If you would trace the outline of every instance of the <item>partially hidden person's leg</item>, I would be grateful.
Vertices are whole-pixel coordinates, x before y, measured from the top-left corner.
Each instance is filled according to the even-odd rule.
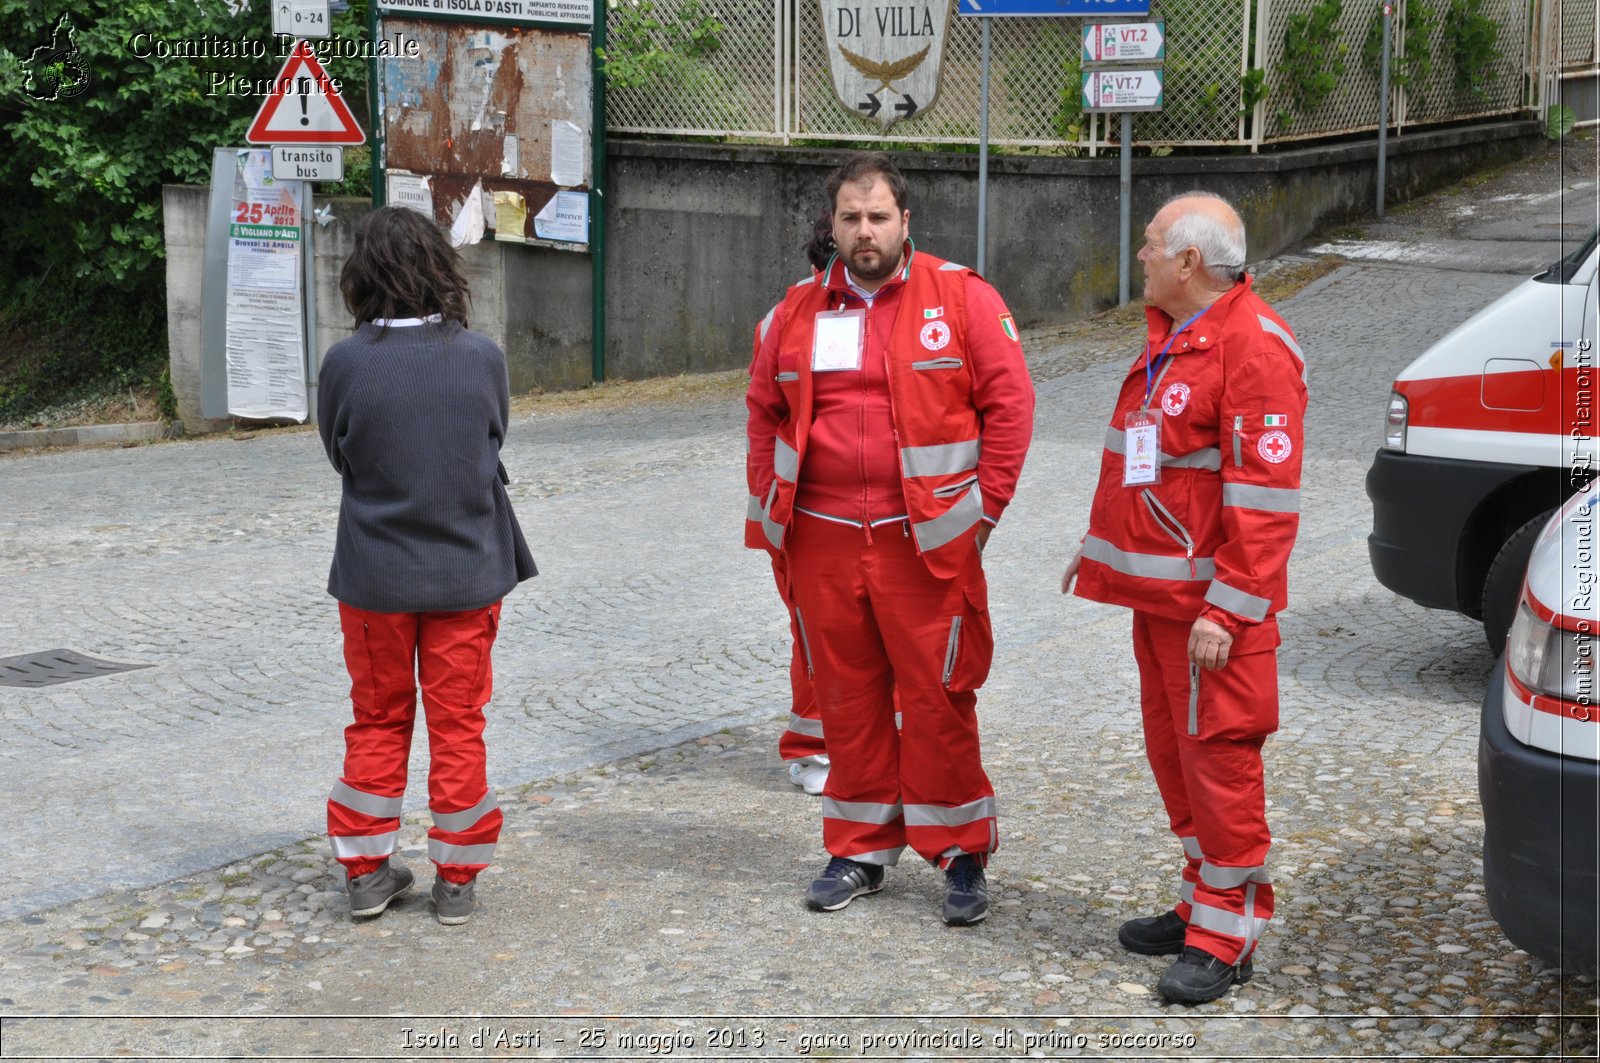
[[[352,914],[363,917],[381,914],[391,901],[411,888],[412,873],[388,861],[396,849],[416,703],[414,668],[417,633],[417,614],[371,612],[339,604],[346,665],[351,678],[352,723],[345,729],[346,750],[344,772],[327,800],[328,831],[335,856],[346,869]]]
[[[825,743],[821,717],[793,606],[789,599],[788,582],[783,559],[774,559],[774,575],[780,596],[789,612],[792,644],[790,666],[791,703],[788,723],[779,740],[779,755],[788,764],[791,781],[810,795],[820,795],[826,783],[830,765]]]
[[[460,612],[431,612],[422,615],[418,651],[418,667],[430,743],[429,802],[433,825],[429,831],[429,854],[438,872],[432,893],[440,923],[464,923],[475,908],[473,884],[478,874],[491,862],[504,817],[487,783],[484,706],[492,695],[491,651],[498,631],[500,602],[484,608]]]

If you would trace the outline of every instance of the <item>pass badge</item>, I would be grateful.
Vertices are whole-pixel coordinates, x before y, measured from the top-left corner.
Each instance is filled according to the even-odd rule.
[[[833,312],[825,311],[816,315],[812,357],[813,372],[856,370],[861,369],[865,310],[858,309]]]
[[[1124,486],[1143,486],[1158,483],[1160,479],[1161,412],[1141,408],[1127,413],[1124,430]]]

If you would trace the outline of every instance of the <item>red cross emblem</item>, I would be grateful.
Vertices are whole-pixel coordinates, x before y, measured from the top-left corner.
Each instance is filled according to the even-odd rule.
[[[925,324],[921,330],[920,335],[921,344],[928,350],[936,351],[945,347],[950,341],[951,335],[948,327],[943,321],[935,320]]]
[[[1292,455],[1293,447],[1290,437],[1283,431],[1276,430],[1264,434],[1258,442],[1258,451],[1263,459],[1270,463],[1277,464],[1286,460]]]

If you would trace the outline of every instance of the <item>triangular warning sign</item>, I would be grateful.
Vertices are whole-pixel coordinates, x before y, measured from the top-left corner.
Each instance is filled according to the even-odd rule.
[[[357,145],[365,142],[366,137],[306,40],[301,40],[290,54],[273,83],[273,91],[261,106],[246,134],[246,142],[253,144],[304,144]]]

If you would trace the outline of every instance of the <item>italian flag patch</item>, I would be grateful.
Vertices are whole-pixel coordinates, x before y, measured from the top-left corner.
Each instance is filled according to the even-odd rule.
[[[1002,329],[1008,337],[1014,341],[1020,342],[1018,333],[1012,316],[1008,313],[999,316],[999,321]]]
[[[1278,414],[1268,414],[1264,416],[1263,422],[1265,427],[1283,427],[1287,425],[1288,419],[1286,415]]]
[[[944,310],[943,306],[924,309],[924,318],[927,320],[937,319],[943,316]]]

